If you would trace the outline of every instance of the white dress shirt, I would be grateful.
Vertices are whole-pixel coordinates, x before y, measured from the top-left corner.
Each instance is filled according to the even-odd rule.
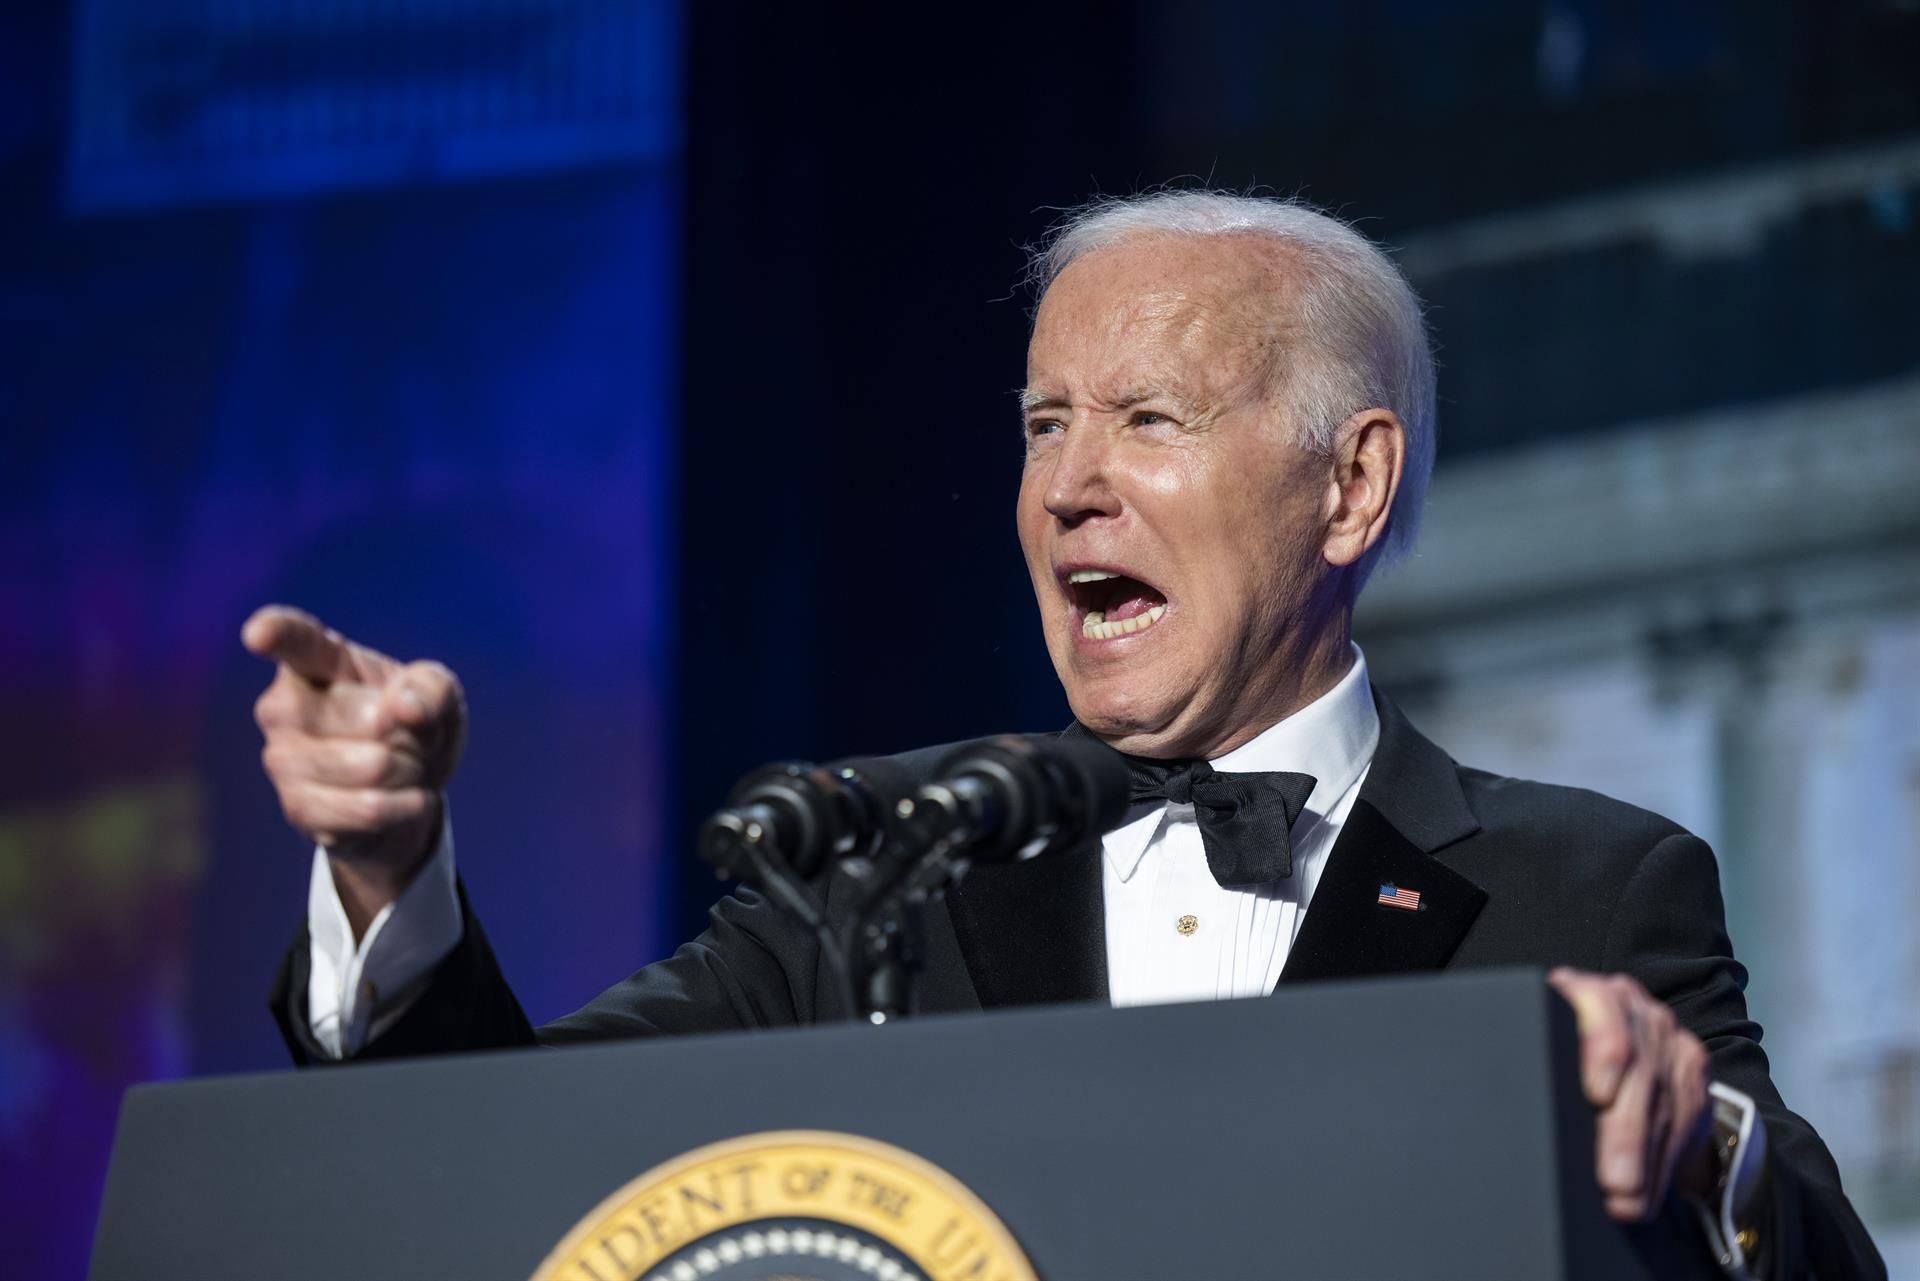
[[[310,945],[308,1008],[310,1029],[321,1046],[335,1058],[353,1054],[407,1009],[434,966],[455,948],[464,932],[455,882],[450,810],[444,807],[440,838],[432,855],[400,897],[376,914],[357,947],[323,847],[315,850],[309,885],[308,926]]]
[[[1192,804],[1164,804],[1139,810],[1103,840],[1106,938],[1110,997],[1115,1007],[1265,995],[1274,989],[1329,854],[1367,774],[1380,733],[1363,655],[1355,646],[1351,668],[1331,690],[1244,745],[1209,762],[1218,772],[1297,772],[1313,776],[1316,784],[1292,830],[1292,875],[1255,887],[1223,888],[1211,875]]]

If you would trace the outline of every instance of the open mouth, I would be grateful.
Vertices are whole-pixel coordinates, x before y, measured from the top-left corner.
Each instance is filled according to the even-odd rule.
[[[1080,634],[1089,640],[1110,640],[1144,631],[1158,622],[1167,610],[1166,596],[1152,585],[1120,573],[1098,569],[1079,569],[1066,575],[1066,589],[1079,622]]]

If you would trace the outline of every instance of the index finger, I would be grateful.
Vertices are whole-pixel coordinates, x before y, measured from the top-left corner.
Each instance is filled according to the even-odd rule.
[[[283,605],[268,605],[254,612],[242,627],[242,643],[252,653],[284,664],[296,674],[310,681],[324,684],[351,675],[351,665],[347,642],[305,611]]]

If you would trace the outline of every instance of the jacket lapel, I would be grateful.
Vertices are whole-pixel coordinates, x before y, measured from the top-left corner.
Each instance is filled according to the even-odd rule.
[[[1331,854],[1281,976],[1280,984],[1441,968],[1448,960],[1486,902],[1487,894],[1469,879],[1430,856],[1435,851],[1473,834],[1480,829],[1460,788],[1456,766],[1436,745],[1417,732],[1393,704],[1375,692],[1382,727],[1372,766]],[[1377,895],[1385,883],[1420,892],[1419,910],[1380,905]]]
[[[1075,851],[1018,862],[975,866],[947,896],[949,915],[976,992],[984,1006],[1103,1000],[1108,993],[1100,846],[1095,842]]]

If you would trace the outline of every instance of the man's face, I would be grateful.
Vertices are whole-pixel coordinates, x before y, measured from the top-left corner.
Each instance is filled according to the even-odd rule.
[[[1298,707],[1301,671],[1326,640],[1320,625],[1330,576],[1320,551],[1335,492],[1327,461],[1296,446],[1285,399],[1290,348],[1288,260],[1284,247],[1247,236],[1136,237],[1076,259],[1054,282],[1040,305],[1028,354],[1027,445],[1017,522],[1052,659],[1077,719],[1122,750],[1155,755],[1212,755],[1236,746]]]

